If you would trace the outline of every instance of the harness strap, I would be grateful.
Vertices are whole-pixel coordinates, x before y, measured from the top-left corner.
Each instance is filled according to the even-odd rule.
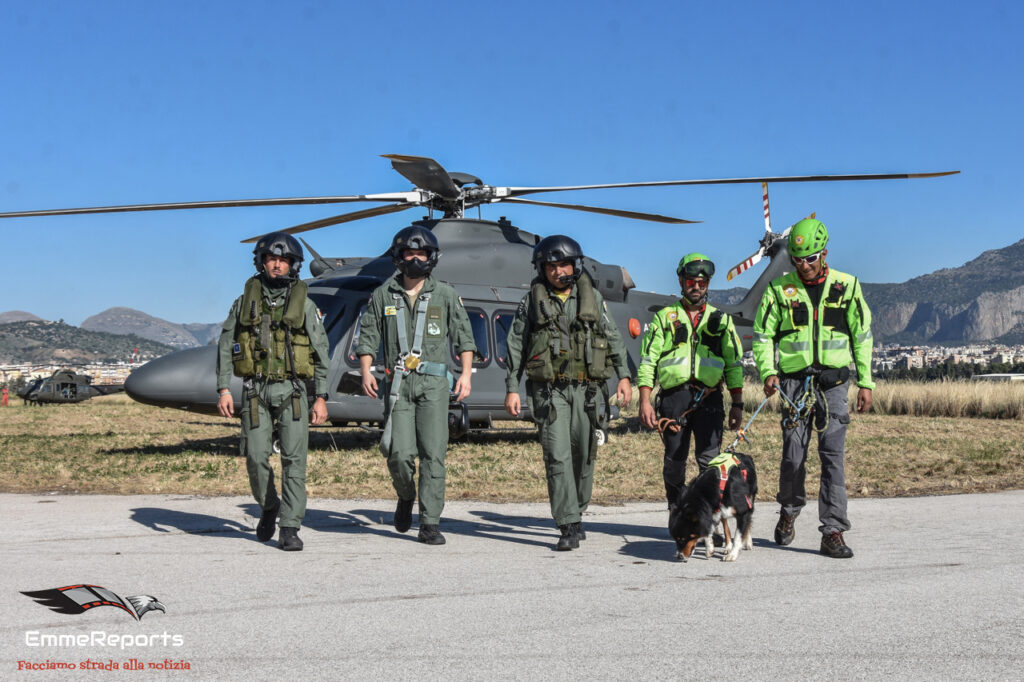
[[[380,443],[380,450],[385,457],[389,456],[392,440],[392,413],[399,396],[403,377],[413,371],[421,371],[421,373],[438,375],[432,366],[443,363],[425,363],[420,361],[422,341],[428,302],[431,296],[430,292],[420,294],[417,308],[412,348],[409,347],[407,331],[407,315],[405,303],[405,295],[401,293],[392,293],[397,309],[397,317],[396,322],[400,352],[394,370],[389,399],[388,413],[385,418],[385,424]],[[428,365],[432,371],[419,370],[419,365]]]

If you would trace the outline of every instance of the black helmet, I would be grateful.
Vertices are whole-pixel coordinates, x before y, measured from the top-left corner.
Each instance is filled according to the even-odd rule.
[[[412,278],[420,278],[430,273],[437,264],[440,253],[439,244],[434,234],[427,228],[417,225],[412,225],[401,230],[395,234],[389,251],[392,261],[399,271]],[[407,249],[427,250],[427,261],[421,261],[414,259],[406,262],[401,255]]]
[[[562,235],[552,235],[543,239],[534,247],[532,261],[539,276],[544,277],[543,264],[565,261],[572,262],[574,269],[572,281],[577,280],[583,271],[583,253],[579,243],[569,237]],[[563,284],[569,284],[569,281],[564,281]]]
[[[292,236],[285,232],[272,232],[262,237],[258,240],[254,249],[254,265],[259,273],[264,273],[264,256],[269,255],[281,256],[289,258],[291,265],[288,275],[288,279],[297,279],[304,257],[303,251],[298,241]]]

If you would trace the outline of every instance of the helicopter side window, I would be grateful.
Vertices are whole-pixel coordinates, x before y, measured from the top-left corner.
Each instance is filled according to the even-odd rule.
[[[474,357],[473,368],[485,367],[490,361],[490,349],[488,335],[487,315],[482,309],[471,307],[465,307],[470,322],[477,351]],[[453,345],[449,344],[452,358],[457,367],[459,362]]]
[[[349,365],[357,368],[360,366],[359,357],[354,353],[360,336],[362,318],[367,306],[365,303],[360,308],[353,326],[352,336],[346,354],[346,360]],[[375,363],[383,363],[384,359],[383,336],[376,354],[375,359]]]
[[[493,317],[495,334],[496,361],[499,366],[505,368],[508,366],[507,359],[508,352],[507,345],[507,337],[512,325],[515,315],[515,311],[509,310],[500,310],[495,312]]]
[[[308,296],[317,307],[323,316],[323,323],[329,342],[329,348],[333,350],[341,339],[345,326],[341,324],[345,310],[345,302],[341,296],[335,296],[319,293],[310,292]]]

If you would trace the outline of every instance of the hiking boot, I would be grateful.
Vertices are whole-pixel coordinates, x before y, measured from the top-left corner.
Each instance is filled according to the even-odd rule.
[[[586,540],[586,534],[582,526],[582,522],[578,522],[574,524],[575,530],[577,536],[580,541]]]
[[[561,535],[556,545],[556,551],[567,551],[579,548],[579,537],[576,531],[576,523],[570,523],[568,524],[560,525],[559,528]]]
[[[442,545],[446,543],[446,539],[439,530],[437,524],[421,524],[418,533],[418,540],[423,543],[430,545]]]
[[[405,533],[410,529],[412,522],[412,510],[415,499],[407,500],[399,499],[394,516],[394,526],[397,531],[401,533]]]
[[[795,530],[794,526],[795,518],[780,510],[780,518],[775,528],[774,537],[776,543],[783,546],[791,544],[795,536]]]
[[[823,534],[820,547],[820,553],[833,558],[852,558],[853,554],[852,549],[845,544],[842,532],[836,531],[831,533]]]
[[[256,536],[259,541],[265,542],[273,538],[275,530],[277,516],[280,508],[280,501],[272,507],[263,510],[258,524],[256,528]]]
[[[303,548],[303,542],[298,536],[298,528],[281,527],[280,531],[278,544],[279,548],[285,551],[301,551]]]

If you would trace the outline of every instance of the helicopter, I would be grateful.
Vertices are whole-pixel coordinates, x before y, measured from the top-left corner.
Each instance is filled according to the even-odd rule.
[[[91,384],[92,377],[77,373],[71,370],[62,369],[54,372],[50,377],[38,378],[28,383],[18,391],[17,395],[24,400],[26,404],[34,404],[38,405],[47,404],[76,403],[85,401],[97,396],[113,394],[124,390],[123,384],[118,384],[106,386],[95,386]]]
[[[793,269],[785,246],[789,228],[777,234],[771,227],[768,205],[768,183],[879,180],[939,177],[960,172],[817,175],[685,180],[542,187],[491,186],[472,174],[448,171],[430,157],[387,154],[393,168],[414,185],[410,191],[359,195],[147,204],[0,213],[3,218],[139,211],[360,202],[376,202],[382,205],[295,225],[282,231],[294,234],[414,208],[427,208],[428,215],[412,223],[433,230],[443,254],[432,274],[456,287],[469,316],[478,350],[473,365],[473,392],[466,402],[450,406],[449,435],[458,439],[470,430],[490,428],[495,421],[512,419],[504,409],[507,349],[506,340],[517,307],[533,281],[532,250],[543,236],[523,230],[503,216],[496,221],[466,217],[466,211],[486,204],[503,203],[534,205],[672,224],[688,224],[696,221],[650,213],[522,198],[528,194],[614,188],[753,183],[762,183],[765,226],[757,251],[728,272],[729,280],[768,257],[768,265],[739,304],[717,306],[733,316],[746,351],[751,347],[753,318],[762,293],[771,281]],[[388,251],[375,256],[324,258],[302,239],[312,259],[309,263],[308,295],[321,311],[330,346],[328,421],[333,426],[379,425],[384,418],[383,402],[360,394],[359,358],[353,353],[360,333],[360,320],[372,291],[396,272]],[[217,414],[216,345],[173,352],[134,370],[124,385],[129,396],[141,403]],[[584,267],[601,293],[626,345],[628,369],[635,377],[641,336],[655,311],[674,302],[679,296],[639,291],[625,267],[584,258]],[[230,387],[239,415],[243,381],[234,377]],[[452,350],[449,368],[456,373],[461,369]],[[380,381],[385,370],[379,363],[372,368]],[[524,401],[523,419],[529,419],[529,404]],[[259,235],[242,241],[256,242]]]

